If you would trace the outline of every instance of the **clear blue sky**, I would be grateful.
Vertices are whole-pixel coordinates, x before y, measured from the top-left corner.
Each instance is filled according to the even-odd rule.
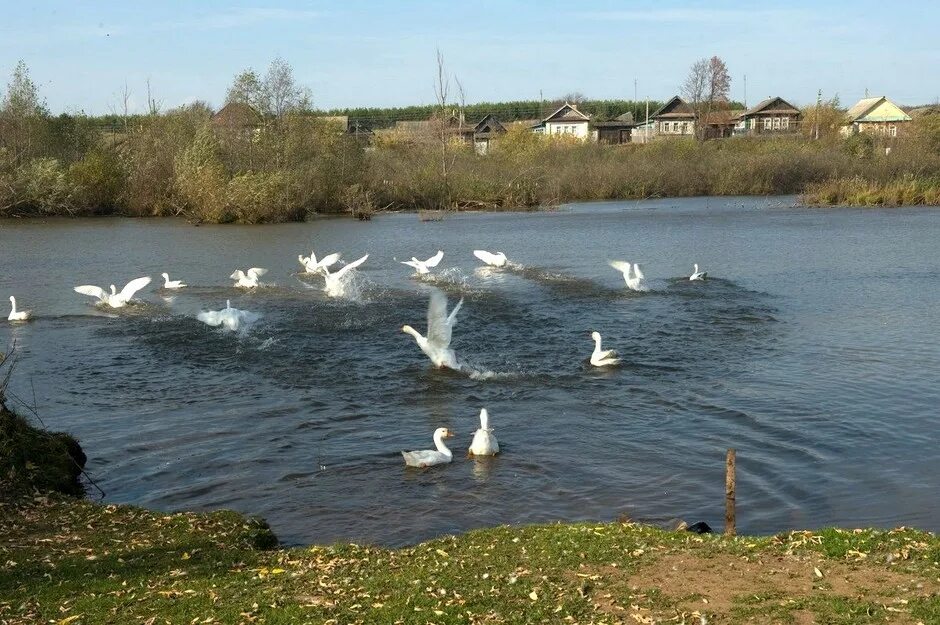
[[[663,100],[676,93],[692,61],[715,54],[725,59],[733,75],[732,97],[743,100],[746,74],[748,103],[778,94],[799,105],[813,102],[819,87],[827,98],[838,92],[844,105],[864,96],[866,87],[874,95],[886,95],[903,104],[931,103],[940,98],[940,4],[934,0],[888,3],[863,0],[823,2],[800,0],[776,3],[713,2],[513,1],[340,1],[222,2],[213,0],[148,2],[104,0],[93,2],[33,0],[6,4],[0,24],[0,92],[18,58],[25,60],[52,110],[103,113],[118,109],[124,80],[132,90],[131,105],[141,109],[145,103],[147,77],[166,108],[199,99],[219,105],[234,74],[248,66],[262,71],[276,54],[293,64],[297,79],[311,88],[316,107],[389,106],[432,102],[436,47],[443,51],[450,72],[462,79],[469,102],[539,98],[540,88],[548,99],[576,90],[592,98],[633,98],[635,78],[639,96]]]

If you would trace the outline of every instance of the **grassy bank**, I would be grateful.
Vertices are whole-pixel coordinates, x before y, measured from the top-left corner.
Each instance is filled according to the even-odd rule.
[[[504,623],[702,623],[793,623],[940,623],[940,540],[932,534],[903,528],[891,531],[830,529],[817,532],[792,532],[771,537],[725,537],[664,530],[632,523],[579,523],[482,529],[397,550],[352,544],[275,549],[277,541],[265,523],[231,512],[165,514],[128,506],[102,505],[55,491],[76,494],[76,442],[65,435],[47,433],[2,407],[0,411],[0,444],[3,478],[0,490],[0,621],[3,625],[129,623],[156,624],[349,623],[477,624]]]
[[[481,530],[397,550],[347,544],[264,551],[257,549],[257,528],[234,513],[164,515],[126,506],[106,506],[52,495],[2,502],[0,511],[0,623],[30,623],[504,623],[699,623],[699,613],[711,623],[940,623],[940,539],[914,530],[793,532],[774,537],[733,539],[665,531],[635,524],[569,524]]]
[[[817,206],[846,206],[869,207],[898,206],[940,206],[940,178],[926,179],[907,177],[899,180],[881,181],[872,181],[857,177],[831,180],[808,185],[802,199],[804,203]]]

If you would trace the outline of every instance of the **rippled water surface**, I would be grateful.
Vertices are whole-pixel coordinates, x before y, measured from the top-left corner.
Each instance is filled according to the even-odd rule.
[[[172,220],[0,221],[0,295],[15,294],[38,318],[17,328],[0,321],[1,344],[16,340],[21,355],[13,386],[18,396],[36,401],[47,426],[76,433],[90,456],[89,469],[111,500],[168,510],[228,507],[264,516],[286,542],[368,541],[396,545],[481,526],[553,520],[632,518],[656,522],[678,517],[720,524],[723,513],[724,451],[738,448],[739,529],[750,534],[824,525],[915,525],[939,531],[940,433],[940,211],[916,209],[819,211],[793,207],[791,199],[722,198],[588,204],[538,214],[463,214],[424,224],[411,214],[381,216],[368,223],[336,218],[283,226],[192,226]],[[464,297],[452,345],[474,374],[436,371],[400,327],[407,322],[422,331],[431,288],[442,288],[452,304]],[[85,283],[104,285],[165,271],[191,284],[171,300],[152,287],[142,293],[143,304],[113,314],[99,311],[71,287]],[[347,261],[370,253],[358,276],[359,301],[328,299],[319,279],[297,277],[296,255],[314,247],[319,254],[339,250]],[[434,428],[456,430],[454,464],[425,471],[405,469],[399,450],[429,448]],[[225,303],[262,314],[250,331],[236,335],[202,325],[194,315]],[[463,458],[482,406],[488,407],[504,453],[486,462]],[[624,357],[623,367],[602,372],[587,365],[593,329]],[[642,262],[652,291],[632,294],[606,259]],[[229,287],[233,269],[267,266],[269,286],[245,294]],[[430,257],[438,248],[446,252],[435,279],[418,281],[397,260]],[[471,249],[503,250],[519,266],[503,271],[481,271]],[[710,273],[705,284],[684,280],[695,261]]]

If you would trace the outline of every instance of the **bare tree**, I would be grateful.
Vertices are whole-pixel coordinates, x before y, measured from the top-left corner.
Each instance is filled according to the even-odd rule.
[[[447,162],[448,138],[448,127],[449,117],[447,113],[447,105],[450,88],[450,80],[446,70],[443,53],[438,48],[437,53],[437,73],[434,88],[436,102],[439,110],[438,119],[438,125],[441,155],[441,172],[443,184],[445,205],[449,203],[448,171]]]
[[[578,91],[574,91],[564,94],[559,100],[560,105],[567,103],[577,105],[581,104],[587,99],[585,95]]]
[[[270,65],[263,82],[263,91],[266,97],[268,112],[277,118],[281,118],[286,112],[304,110],[311,108],[311,95],[309,89],[297,84],[293,75],[293,70],[290,64],[280,57],[275,57]]]
[[[122,93],[123,120],[125,133],[127,130],[128,125],[129,109],[129,103],[132,93],[132,92],[129,88],[127,81],[125,80]]]
[[[148,111],[151,116],[158,115],[162,107],[162,100],[156,100],[152,94],[150,77],[148,77],[146,82],[147,88],[147,101]]]
[[[454,78],[457,90],[458,102],[458,131],[461,137],[463,136],[465,119],[466,101],[466,97],[464,88],[459,78],[455,76]]]
[[[290,64],[280,57],[275,57],[263,78],[250,68],[244,70],[236,76],[226,95],[226,103],[243,103],[251,106],[260,113],[281,119],[287,112],[309,110],[311,106],[311,94],[308,88],[297,84]]]
[[[731,79],[724,61],[715,55],[709,59],[701,59],[693,64],[681,89],[682,94],[688,103],[692,107],[695,119],[695,131],[697,139],[702,140],[706,139],[709,122],[714,121],[714,114],[719,111],[728,111],[728,96],[730,92]]]

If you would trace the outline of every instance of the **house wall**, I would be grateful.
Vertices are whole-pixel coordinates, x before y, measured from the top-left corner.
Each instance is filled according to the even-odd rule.
[[[762,114],[758,113],[750,116],[735,125],[735,133],[740,134],[761,134],[794,133],[799,131],[799,114]]]
[[[597,129],[597,138],[600,142],[608,144],[616,144],[631,143],[631,128],[609,127],[601,127]]]
[[[655,120],[655,134],[659,136],[692,136],[695,131],[695,125],[694,121],[688,120]]]
[[[842,136],[847,136],[860,133],[865,133],[876,134],[891,137],[896,137],[904,134],[904,125],[909,122],[906,120],[901,121],[867,122],[858,121],[842,127],[841,132]]]
[[[587,121],[565,121],[563,122],[546,122],[545,127],[545,133],[551,136],[556,136],[560,135],[573,136],[579,139],[584,140],[588,139],[590,135],[589,130],[589,125]]]

